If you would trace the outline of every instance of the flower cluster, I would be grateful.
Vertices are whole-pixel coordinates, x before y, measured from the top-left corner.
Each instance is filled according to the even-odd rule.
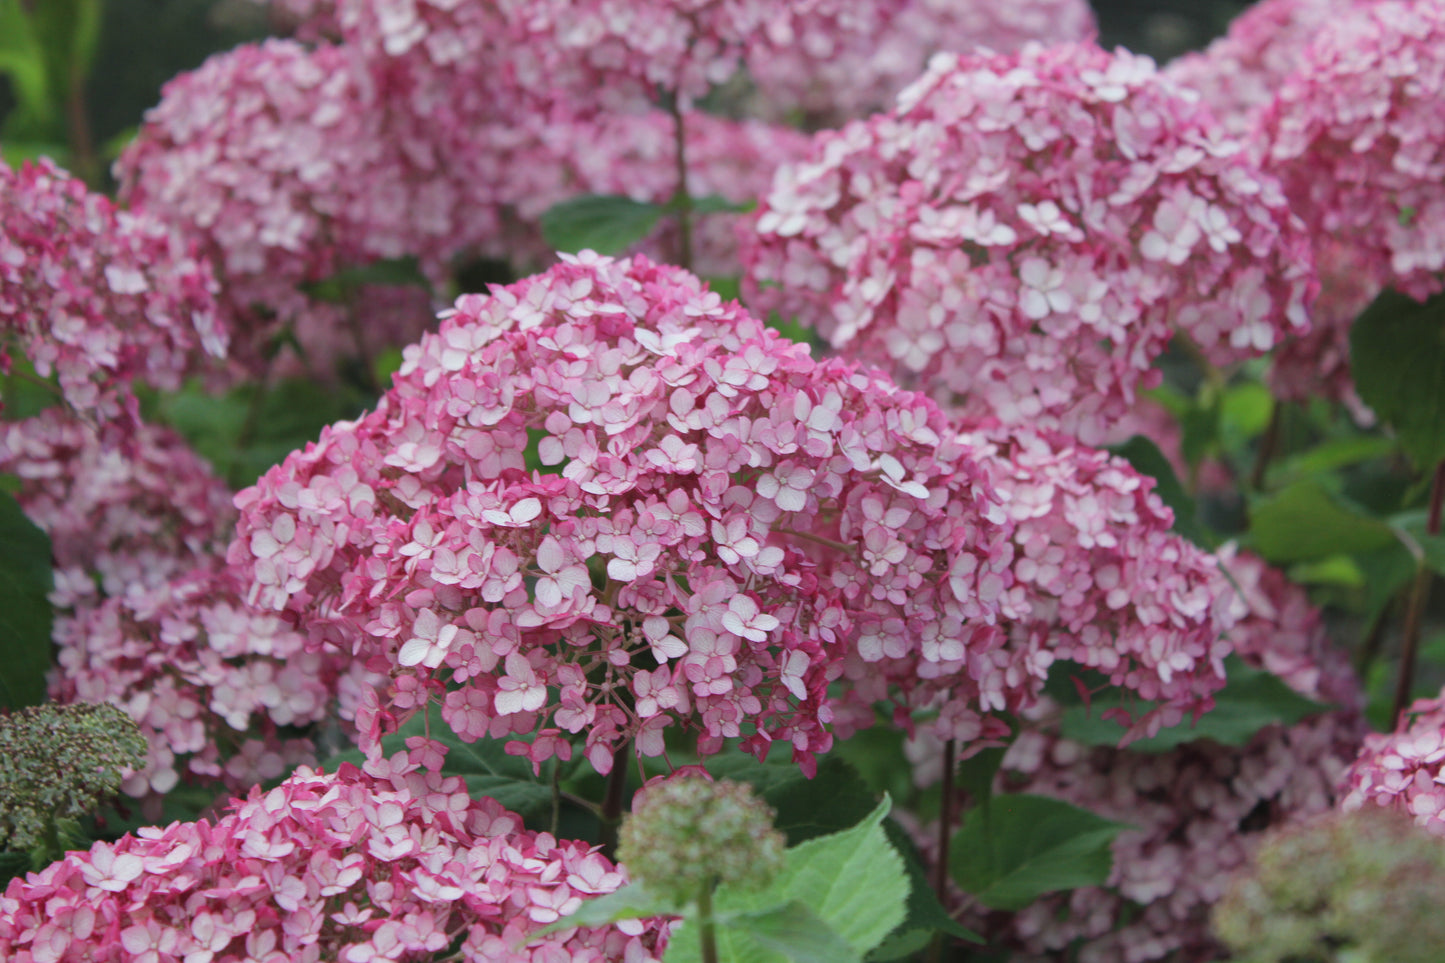
[[[134,723],[114,706],[99,704],[30,707],[8,715],[0,715],[0,849],[27,850],[41,844],[46,828],[58,820],[83,817],[118,791],[123,777],[143,763],[146,743]]]
[[[448,168],[414,157],[395,130],[390,106],[344,48],[323,45],[311,50],[290,41],[273,40],[212,57],[201,68],[173,79],[116,166],[123,197],[190,230],[216,265],[224,285],[223,307],[236,332],[235,359],[253,367],[273,350],[268,342],[289,325],[315,370],[324,375],[340,351],[363,357],[415,337],[433,318],[427,293],[420,285],[396,289],[383,299],[363,288],[350,304],[325,303],[309,295],[304,286],[379,260],[414,255],[437,278],[451,255],[477,237],[495,233],[488,206],[476,200],[464,179],[448,176]]]
[[[448,724],[466,740],[536,732],[534,741],[512,745],[536,762],[572,752],[568,736],[585,732],[588,760],[605,773],[626,738],[647,756],[663,752],[663,729],[678,722],[697,725],[704,755],[737,735],[756,753],[783,739],[805,767],[830,746],[828,686],[842,673],[845,654],[856,664],[897,664],[889,678],[921,675],[930,700],[942,692],[958,706],[957,728],[979,727],[979,712],[1019,708],[1037,696],[1055,646],[1174,712],[1196,707],[1222,680],[1211,561],[1164,531],[1170,516],[1125,463],[1028,436],[957,434],[929,401],[838,360],[819,363],[680,269],[584,256],[485,297],[467,296],[414,348],[375,413],[333,427],[236,498],[243,514],[227,558],[262,606],[293,611],[315,642],[329,642],[398,676],[385,700],[361,718],[364,744],[436,693]],[[461,684],[442,694],[441,674]]]
[[[822,60],[796,48],[775,51],[766,62],[752,65],[750,70],[761,74],[770,116],[784,109],[804,108],[810,121],[823,121],[825,126],[840,126],[847,121],[889,108],[898,93],[923,73],[932,55],[941,51],[961,52],[982,49],[1003,53],[1015,51],[1030,42],[1049,44],[1084,41],[1098,31],[1092,9],[1085,0],[1019,0],[1005,4],[971,0],[907,0],[876,33],[856,39]]]
[[[694,775],[683,775],[648,785],[633,799],[632,812],[624,819],[619,835],[618,857],[640,884],[680,902],[695,899],[719,883],[726,883],[743,890],[765,888],[783,868],[786,840],[773,824],[777,814],[746,784]]]
[[[1297,70],[1282,83],[1274,100],[1261,115],[1254,135],[1263,167],[1279,178],[1291,204],[1317,236],[1345,238],[1353,250],[1353,270],[1377,284],[1389,284],[1420,299],[1441,289],[1440,272],[1445,266],[1445,192],[1445,121],[1438,109],[1438,93],[1445,88],[1445,12],[1437,4],[1421,2],[1378,2],[1359,5],[1321,30],[1302,54]]]
[[[1339,779],[1357,750],[1362,729],[1362,695],[1345,653],[1328,643],[1319,612],[1309,604],[1304,592],[1256,558],[1225,551],[1223,560],[1241,592],[1227,603],[1244,611],[1230,633],[1237,651],[1248,665],[1275,673],[1299,694],[1337,707],[1290,726],[1268,725],[1241,748],[1200,739],[1164,753],[1085,747],[1049,732],[1047,711],[1033,713],[1039,720],[1019,736],[1004,759],[999,788],[1060,798],[1133,827],[1117,836],[1109,888],[1084,888],[1041,899],[1015,915],[974,913],[973,925],[1026,952],[1020,959],[1045,958],[1082,938],[1081,963],[1213,958],[1218,951],[1207,920],[1233,875],[1247,866],[1260,830],[1332,809]]]
[[[1349,8],[1370,0],[1259,0],[1232,21],[1226,35],[1215,40],[1203,51],[1186,54],[1168,64],[1163,71],[1175,82],[1198,91],[1216,120],[1232,136],[1247,137],[1260,112],[1272,101],[1283,81],[1297,70],[1305,49],[1319,30]]]
[[[1065,436],[980,428],[959,437],[983,464],[987,486],[1001,496],[1001,518],[1009,533],[1009,549],[990,557],[988,570],[976,573],[976,592],[998,600],[1004,619],[962,627],[909,612],[910,644],[878,632],[892,614],[879,608],[845,665],[848,714],[838,713],[841,730],[868,724],[876,704],[895,688],[906,694],[901,703],[912,708],[943,707],[930,729],[940,737],[970,742],[1007,732],[979,716],[959,695],[972,695],[984,709],[1025,710],[1055,660],[1072,661],[1108,675],[1112,684],[1167,704],[1134,720],[1128,737],[1150,734],[1209,704],[1202,700],[1222,682],[1220,665],[1229,648],[1219,635],[1237,618],[1223,603],[1231,595],[1213,560],[1168,532],[1174,517],[1124,460],[1081,446]],[[950,578],[974,565],[967,552],[951,565]],[[904,593],[917,591],[910,585],[894,583]]]
[[[1237,963],[1288,963],[1301,960],[1409,963],[1435,963],[1445,942],[1445,918],[1439,911],[1439,894],[1445,885],[1445,847],[1398,813],[1377,809],[1346,814],[1330,813],[1271,834],[1260,847],[1250,872],[1236,880],[1214,912],[1215,929]]]
[[[532,89],[561,88],[575,99],[592,99],[601,106],[624,110],[652,100],[656,90],[691,102],[745,69],[754,83],[789,100],[786,81],[806,79],[806,71],[798,71],[799,60],[816,66],[881,33],[906,0],[805,0],[799,3],[776,0],[601,0],[536,0],[512,18],[519,39],[508,55],[523,85]],[[771,67],[780,62],[787,64],[784,73],[773,82]]]
[[[614,891],[627,880],[620,869],[584,844],[525,830],[520,819],[490,799],[471,800],[461,779],[419,772],[400,755],[359,769],[346,763],[333,775],[302,768],[271,792],[254,789],[215,822],[175,823],[74,852],[35,875],[13,880],[0,900],[0,957],[36,963],[67,963],[93,959],[98,946],[116,963],[153,963],[158,960],[370,963],[374,961],[429,958],[450,946],[462,960],[492,963],[625,960],[638,963],[661,956],[663,924],[634,922],[597,929],[569,929],[537,938],[533,933],[575,910],[583,900]]]
[[[1209,114],[1143,58],[1082,45],[1063,45],[1004,56],[940,56],[889,113],[817,136],[811,160],[781,169],[756,219],[757,234],[743,249],[749,298],[815,326],[839,351],[888,368],[961,414],[1064,428],[1093,443],[1131,406],[1137,388],[1157,382],[1151,363],[1178,329],[1221,363],[1266,350],[1305,325],[1305,307],[1315,285],[1308,238],[1291,218],[1281,191],[1243,158],[1237,145],[1219,140]]]
[[[193,783],[217,782],[236,790],[281,775],[297,763],[313,761],[314,741],[303,734],[334,716],[353,717],[367,687],[376,684],[361,665],[330,651],[307,651],[304,638],[273,613],[257,611],[244,603],[234,578],[214,562],[149,588],[133,584],[126,593],[59,617],[54,628],[58,666],[49,691],[56,702],[105,702],[118,706],[140,726],[149,747],[144,761],[123,784],[124,793],[156,803],[184,778]]]
[[[1445,760],[1445,693],[1435,698],[1419,700],[1410,706],[1394,733],[1369,733],[1346,778],[1347,793],[1342,805],[1345,810],[1359,809],[1369,804],[1397,809],[1408,814],[1436,835],[1445,836],[1445,778],[1442,774],[1442,764]]]
[[[153,588],[191,568],[224,547],[235,519],[231,492],[179,435],[168,429],[137,422],[98,429],[54,407],[21,422],[0,422],[0,471],[18,478],[16,497],[27,516],[49,536],[56,569],[54,602],[65,609],[89,604],[97,591],[113,596],[144,587]]]
[[[227,347],[227,332],[218,318],[213,299],[215,283],[210,269],[178,235],[152,216],[121,210],[45,159],[14,170],[0,162],[0,370],[9,371],[12,344],[42,377],[57,376],[65,400],[76,409],[92,410],[104,418],[114,417],[129,405],[123,387],[136,378],[160,388],[177,388],[185,374],[200,370],[205,356],[222,357]]]

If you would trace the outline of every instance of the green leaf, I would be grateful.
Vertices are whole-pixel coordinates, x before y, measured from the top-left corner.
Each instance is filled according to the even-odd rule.
[[[77,83],[83,84],[90,71],[99,42],[103,9],[102,0],[46,0],[32,6],[32,18],[35,36],[42,50],[49,74],[51,88],[60,98],[68,97],[72,86]]]
[[[785,834],[790,845],[855,826],[873,810],[875,798],[862,777],[852,765],[839,756],[831,755],[820,760],[816,776],[810,780],[791,762],[760,762],[750,754],[739,752],[709,757],[705,766],[713,776],[749,783],[777,814],[773,825]]]
[[[728,921],[728,927],[748,936],[764,950],[780,955],[791,963],[859,963],[861,954],[809,908],[798,900],[764,912],[741,915]]]
[[[54,586],[50,539],[27,518],[13,496],[0,493],[0,610],[0,656],[5,668],[0,674],[0,709],[17,709],[42,703],[46,697],[46,673],[52,665],[52,607],[47,595]]]
[[[1390,545],[1397,538],[1389,524],[1330,491],[1319,480],[1305,479],[1294,483],[1275,494],[1260,499],[1252,506],[1250,542],[1253,548],[1268,561],[1277,564],[1316,559],[1338,554],[1356,554],[1372,552]]]
[[[1325,474],[1366,461],[1386,457],[1395,450],[1395,444],[1391,439],[1375,435],[1362,435],[1328,440],[1314,447],[1285,459],[1271,475],[1281,480],[1292,480],[1313,475]]]
[[[594,927],[605,926],[622,920],[643,919],[660,916],[680,916],[687,907],[671,897],[649,891],[641,883],[632,883],[610,893],[584,901],[577,911],[543,928],[532,935],[539,936],[576,927]]]
[[[1232,655],[1226,662],[1226,686],[1215,695],[1215,708],[1196,720],[1161,730],[1155,736],[1134,741],[1127,747],[1132,751],[1160,753],[1200,739],[1209,739],[1223,745],[1242,746],[1264,727],[1273,724],[1291,725],[1328,708],[1297,693],[1272,673],[1250,667]],[[1090,706],[1073,705],[1063,708],[1060,724],[1060,735],[1089,746],[1117,746],[1124,732],[1119,723],[1102,717],[1102,713],[1112,708],[1127,707],[1136,715],[1153,708],[1152,704],[1136,702],[1128,706],[1118,695],[1094,699]]]
[[[1004,910],[1020,910],[1045,893],[1106,884],[1112,865],[1111,845],[1117,834],[1128,827],[1053,798],[1027,795],[996,796],[988,805],[969,810],[950,847],[950,866],[954,881],[988,907]]]
[[[521,757],[507,754],[502,740],[485,739],[470,743],[462,741],[440,716],[434,703],[410,719],[398,731],[382,739],[382,750],[387,756],[406,749],[406,739],[427,734],[429,715],[431,738],[445,744],[447,751],[441,773],[446,776],[458,776],[465,780],[470,796],[492,798],[530,823],[549,820],[553,803],[552,788],[533,773],[531,764]],[[358,748],[339,753],[322,764],[330,771],[344,761],[360,766],[366,759]]]
[[[881,825],[891,805],[887,797],[863,821],[848,830],[809,840],[786,850],[784,869],[773,882],[761,890],[741,891],[725,885],[717,888],[713,905],[718,919],[775,910],[797,900],[846,941],[853,954],[861,956],[877,946],[905,917],[909,882],[901,858],[891,845]],[[720,963],[785,963],[788,957],[760,946],[744,929],[721,925],[718,934]],[[664,963],[698,963],[700,956],[694,921],[686,919],[671,937]]]
[[[1440,430],[1445,421],[1445,297],[1436,296],[1423,303],[1388,289],[1357,317],[1350,333],[1352,375],[1360,397],[1379,417],[1393,427],[1403,449],[1420,468],[1431,468],[1445,456],[1445,433]]]
[[[430,283],[420,268],[417,258],[412,255],[401,258],[379,260],[363,266],[343,269],[324,279],[299,285],[302,291],[317,300],[331,303],[346,304],[353,300],[362,286],[368,285],[391,286],[415,286],[430,290]]]
[[[869,954],[868,959],[877,963],[904,958],[926,945],[937,931],[952,937],[980,944],[985,943],[982,937],[953,920],[938,899],[924,868],[916,846],[906,831],[891,818],[882,825],[889,840],[902,859],[909,878],[910,888],[904,921],[876,948]]]
[[[569,253],[590,249],[604,255],[618,254],[650,234],[665,210],[663,206],[614,195],[586,195],[567,200],[553,206],[541,216],[541,224],[544,240],[556,250]]]
[[[43,50],[31,19],[18,0],[0,0],[0,73],[9,78],[17,108],[4,124],[5,140],[23,137],[54,136],[62,131],[61,116],[57,100],[58,92],[52,90]]]
[[[1206,529],[1198,522],[1195,501],[1188,496],[1167,459],[1153,441],[1141,435],[1135,435],[1125,442],[1110,449],[1113,453],[1126,459],[1137,471],[1156,480],[1155,492],[1174,513],[1173,530],[1198,545],[1209,546],[1215,543]]]
[[[722,213],[747,213],[755,209],[757,205],[756,201],[741,203],[731,201],[720,195],[709,195],[692,199],[691,208],[693,212],[699,214]]]

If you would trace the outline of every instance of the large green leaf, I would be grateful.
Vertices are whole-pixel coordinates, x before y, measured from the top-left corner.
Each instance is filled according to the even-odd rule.
[[[1026,795],[995,796],[988,804],[970,810],[950,846],[950,870],[956,883],[986,906],[1004,910],[1019,910],[1048,892],[1106,884],[1112,865],[1111,843],[1127,826],[1049,797]]]
[[[0,673],[0,709],[15,709],[42,703],[46,696],[45,676],[52,663],[52,607],[47,596],[54,585],[50,539],[27,518],[15,498],[6,492],[0,494],[0,595],[0,655],[5,667]]]
[[[1317,479],[1304,479],[1256,502],[1251,509],[1250,544],[1259,554],[1274,564],[1283,564],[1341,554],[1369,553],[1390,545],[1397,537],[1389,524],[1330,491]]]
[[[810,840],[787,850],[784,871],[766,888],[743,892],[725,885],[717,889],[713,906],[719,919],[773,912],[795,902],[803,905],[847,943],[853,955],[864,955],[883,941],[905,918],[910,885],[901,858],[891,845],[881,825],[891,806],[887,798],[861,822],[848,830]],[[788,956],[759,943],[744,927],[719,926],[719,963],[786,963]],[[672,935],[664,963],[700,963],[695,923],[686,920]]]
[[[855,768],[842,758],[831,754],[820,760],[816,776],[809,780],[792,762],[760,762],[752,755],[739,751],[707,758],[706,767],[713,776],[749,783],[776,814],[774,825],[785,834],[790,845],[851,827],[868,816],[875,806],[875,797]]]
[[[1290,725],[1328,708],[1297,693],[1271,673],[1248,666],[1235,656],[1226,660],[1226,686],[1215,695],[1215,708],[1200,717],[1160,731],[1155,736],[1134,741],[1127,747],[1133,751],[1159,753],[1199,739],[1208,739],[1224,745],[1242,746],[1264,727],[1273,724]],[[1105,696],[1092,700],[1090,705],[1070,705],[1063,708],[1059,732],[1067,738],[1092,746],[1117,746],[1125,730],[1116,720],[1102,718],[1102,714],[1112,708],[1126,707],[1136,716],[1153,707],[1149,703],[1127,705],[1118,698]]]
[[[801,901],[793,901],[780,907],[755,913],[742,914],[728,921],[728,929],[743,935],[767,953],[779,955],[791,963],[859,963],[862,954]]]
[[[982,944],[982,937],[953,920],[938,899],[924,868],[916,846],[906,831],[891,818],[882,824],[889,840],[902,859],[909,878],[910,888],[905,918],[883,942],[869,954],[868,959],[877,963],[900,959],[911,955],[926,946],[938,931],[954,938]]]
[[[1352,375],[1360,397],[1379,417],[1393,427],[1404,451],[1422,468],[1431,468],[1445,456],[1445,370],[1445,296],[1436,296],[1423,303],[1387,289],[1356,320],[1350,333]]]
[[[614,195],[585,195],[557,203],[542,215],[541,224],[544,240],[556,250],[573,254],[588,248],[603,255],[618,254],[649,235],[665,211],[663,206]]]

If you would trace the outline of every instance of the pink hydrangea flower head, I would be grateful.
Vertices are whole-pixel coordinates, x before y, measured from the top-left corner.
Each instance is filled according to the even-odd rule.
[[[154,808],[179,782],[237,790],[280,776],[300,762],[314,762],[314,743],[304,733],[334,717],[353,718],[362,691],[381,682],[367,673],[364,665],[335,653],[307,651],[305,639],[276,614],[245,605],[234,578],[215,562],[152,586],[132,584],[125,593],[59,615],[53,632],[59,654],[49,693],[56,702],[106,702],[120,707],[139,725],[149,745],[146,763],[122,784],[122,791]]]
[[[1445,197],[1445,121],[1438,110],[1438,94],[1445,85],[1445,11],[1434,3],[1380,2],[1365,4],[1337,18],[1318,33],[1303,54],[1297,70],[1281,84],[1276,97],[1260,117],[1254,135],[1263,167],[1280,179],[1290,203],[1317,236],[1346,238],[1354,250],[1354,270],[1378,285],[1391,285],[1419,299],[1441,290],[1440,273],[1445,266]]]
[[[654,100],[659,91],[687,102],[697,99],[744,69],[765,84],[771,66],[780,58],[821,65],[884,29],[905,0],[645,0],[572,2],[568,0],[534,0],[512,15],[519,32],[517,45],[509,57],[521,85],[533,89],[561,89],[571,98],[589,98],[605,108],[627,108]]]
[[[43,378],[55,375],[68,405],[111,419],[127,407],[125,387],[135,379],[163,389],[177,389],[186,374],[203,371],[207,360],[225,356],[229,336],[213,303],[216,286],[210,267],[180,235],[152,216],[120,209],[44,158],[13,170],[0,162],[0,360],[13,345]]]
[[[198,69],[171,80],[116,167],[123,197],[189,229],[217,265],[224,285],[223,307],[238,329],[238,359],[255,366],[267,356],[267,344],[281,326],[292,326],[314,369],[327,374],[339,351],[367,354],[414,338],[433,316],[426,293],[419,285],[400,288],[381,298],[364,290],[353,305],[319,302],[304,286],[383,259],[416,256],[434,281],[442,276],[448,257],[496,231],[492,209],[465,180],[409,142],[411,120],[357,64],[350,49],[325,44],[310,50],[292,41],[272,40],[212,57]]]
[[[1006,545],[987,551],[967,544],[973,533],[956,531],[964,540],[945,572],[954,595],[997,607],[999,616],[960,627],[909,606],[909,626],[915,642],[905,647],[886,636],[888,613],[878,610],[844,666],[849,687],[838,714],[840,728],[866,725],[892,689],[903,692],[893,700],[914,709],[943,709],[931,728],[940,738],[993,740],[1007,732],[972,707],[1020,712],[1033,703],[1055,660],[1070,660],[1108,675],[1112,684],[1161,706],[1139,714],[1120,738],[1136,739],[1212,706],[1209,697],[1223,682],[1222,661],[1230,649],[1225,634],[1240,615],[1226,601],[1232,594],[1214,559],[1168,532],[1174,517],[1125,461],[1084,447],[1064,435],[992,428],[967,430],[960,440],[983,458],[988,485],[1002,497],[1001,519],[1008,534]]]
[[[1148,58],[1068,44],[1005,55],[938,56],[927,74],[904,92],[891,112],[817,136],[810,160],[780,169],[743,253],[750,300],[811,324],[847,356],[881,364],[964,416],[1057,427],[1096,443],[1132,403],[1137,389],[1157,382],[1150,365],[1176,331],[1184,332],[1220,364],[1265,351],[1306,324],[1305,308],[1315,286],[1310,245],[1274,183],[1244,160],[1238,145],[1217,139],[1211,118],[1187,93],[1159,75]]]
[[[216,820],[154,827],[76,852],[35,874],[12,880],[0,900],[0,957],[35,963],[78,963],[99,958],[125,963],[183,960],[200,963],[240,960],[366,963],[370,961],[429,958],[458,942],[457,959],[509,963],[654,961],[661,956],[668,924],[657,920],[536,935],[538,930],[626,883],[625,872],[587,845],[524,829],[520,818],[490,798],[470,799],[462,780],[419,771],[397,758],[360,769],[346,763],[331,775],[304,767],[268,793],[256,788]]]
[[[1163,71],[1179,84],[1197,90],[1219,123],[1235,138],[1248,135],[1258,114],[1272,101],[1283,81],[1297,70],[1306,48],[1319,30],[1351,9],[1373,0],[1259,0],[1232,21],[1227,32],[1202,51],[1188,53],[1169,63]]]
[[[1341,808],[1352,810],[1371,805],[1390,807],[1410,815],[1420,825],[1439,835],[1445,836],[1445,778],[1442,774],[1442,765],[1445,761],[1445,692],[1440,697],[1419,700],[1409,707],[1393,733],[1370,733],[1345,778],[1346,793]]]
[[[98,591],[115,596],[137,586],[155,586],[191,568],[224,547],[236,518],[230,490],[175,431],[138,422],[97,427],[55,407],[27,420],[0,423],[0,471],[20,480],[15,496],[28,517],[49,536],[56,569],[56,603],[64,608],[77,606]]]
[[[1222,601],[1239,611],[1230,636],[1247,665],[1276,672],[1293,690],[1333,707],[1290,726],[1269,725],[1240,748],[1201,739],[1162,753],[1087,747],[1055,735],[1048,705],[1038,706],[1005,757],[996,789],[1055,797],[1131,826],[1115,839],[1109,884],[1043,897],[1014,915],[973,908],[963,921],[1026,959],[1050,959],[1077,944],[1081,963],[1216,959],[1221,951],[1210,930],[1209,915],[1233,876],[1245,868],[1263,830],[1329,810],[1337,803],[1339,779],[1353,758],[1363,731],[1362,692],[1350,669],[1347,653],[1328,643],[1320,616],[1299,588],[1255,558],[1230,551],[1222,559],[1242,591]],[[917,742],[909,750],[926,768],[919,774],[936,781],[936,749]],[[931,832],[918,837],[930,847]]]
[[[974,0],[908,0],[875,32],[856,38],[823,60],[798,47],[778,50],[749,64],[750,75],[760,90],[763,110],[768,113],[804,108],[810,121],[832,126],[888,108],[898,93],[923,73],[932,55],[941,51],[962,52],[983,49],[1007,54],[1031,42],[1050,44],[1082,41],[1096,35],[1097,27],[1091,6],[1083,0],[1030,0],[1005,4]]]
[[[601,772],[630,738],[641,755],[661,754],[667,726],[695,726],[704,755],[736,736],[758,753],[783,740],[805,768],[831,744],[829,687],[851,659],[876,665],[894,659],[900,687],[931,671],[923,695],[952,699],[974,716],[1031,702],[1047,674],[1050,643],[1102,651],[1108,632],[1082,624],[1091,592],[1117,593],[1110,626],[1140,618],[1159,636],[1150,649],[1125,646],[1108,667],[1122,684],[1175,709],[1194,705],[1221,682],[1210,582],[1218,576],[1206,556],[1163,534],[1168,514],[1124,463],[1031,436],[960,435],[931,402],[841,360],[818,362],[680,269],[583,255],[486,297],[467,296],[414,348],[375,413],[332,427],[236,498],[242,517],[227,557],[262,607],[292,611],[317,646],[331,642],[399,680],[361,726],[367,742],[435,694],[451,727],[467,740],[539,733],[526,752],[537,765],[575,736]],[[1082,559],[1113,560],[1138,584],[1101,586]],[[1010,670],[959,672],[975,639],[978,659],[1018,660]],[[1066,519],[1046,521],[1057,486],[1066,486]],[[1015,620],[1027,655],[1005,650]],[[1132,553],[1143,546],[1157,557],[1133,565]]]

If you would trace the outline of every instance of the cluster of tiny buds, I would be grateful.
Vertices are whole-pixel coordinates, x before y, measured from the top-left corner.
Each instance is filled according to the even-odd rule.
[[[783,868],[784,835],[773,827],[775,813],[747,784],[688,775],[647,786],[635,798],[633,811],[623,822],[619,836],[618,858],[632,877],[655,892],[690,899],[710,890],[716,884],[727,883],[744,890],[765,887]]]
[[[41,844],[55,820],[82,818],[119,791],[123,777],[146,762],[147,744],[137,725],[118,708],[103,704],[77,703],[66,705],[49,704],[26,708],[0,718],[0,849],[24,851]]]

